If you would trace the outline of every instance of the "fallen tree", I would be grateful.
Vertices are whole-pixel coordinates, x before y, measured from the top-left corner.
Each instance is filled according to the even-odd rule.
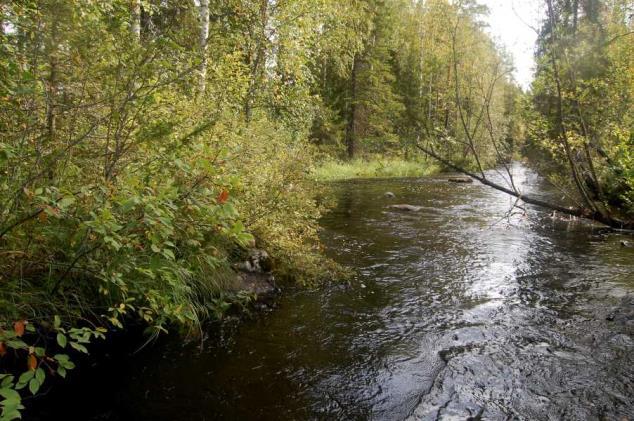
[[[422,146],[418,143],[414,145],[423,152],[448,167],[474,179],[485,185],[517,198],[526,203],[576,217],[590,219],[604,224],[616,230],[634,230],[634,221],[627,221],[612,217],[601,212],[595,211],[582,207],[567,207],[542,200],[522,193],[511,183],[513,187],[508,188],[487,178],[485,174],[478,175],[470,171],[455,164],[449,160],[444,158],[430,149]]]
[[[512,144],[505,139],[500,128],[501,122],[492,118],[492,112],[499,103],[495,98],[496,86],[508,76],[511,70],[508,64],[502,61],[490,62],[490,71],[476,80],[469,81],[463,74],[459,49],[466,42],[459,34],[461,20],[458,16],[451,32],[450,47],[451,64],[449,73],[453,78],[453,104],[457,121],[455,127],[421,125],[415,147],[447,167],[518,199],[514,206],[520,201],[576,217],[594,220],[617,230],[634,231],[634,217],[627,210],[624,204],[616,204],[605,194],[613,180],[600,176],[597,166],[607,161],[609,168],[616,174],[624,173],[616,162],[601,147],[593,147],[598,144],[584,118],[575,71],[561,70],[573,68],[566,55],[566,48],[561,39],[564,33],[556,16],[557,10],[552,0],[545,0],[547,16],[545,28],[549,30],[543,33],[543,66],[548,66],[547,79],[550,89],[548,97],[553,109],[550,145],[556,156],[551,158],[560,162],[560,175],[565,178],[568,189],[564,192],[576,205],[571,207],[523,194],[515,184],[511,170],[507,164],[516,151]],[[496,163],[502,165],[506,171],[508,186],[488,179],[484,169]],[[474,170],[468,170],[469,162],[474,166]],[[419,139],[427,139],[426,144]],[[594,154],[593,150],[602,151]]]

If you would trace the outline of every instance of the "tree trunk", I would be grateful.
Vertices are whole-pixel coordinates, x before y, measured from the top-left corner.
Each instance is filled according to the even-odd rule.
[[[576,39],[578,24],[578,15],[579,7],[578,0],[573,0],[573,6],[572,4],[573,9],[572,14],[573,12],[573,35],[574,39]]]
[[[210,21],[209,8],[209,0],[200,0],[199,6],[200,22],[199,44],[201,57],[201,62],[199,66],[199,93],[202,94],[206,91],[207,64],[208,64],[207,53]]]
[[[57,125],[56,118],[56,106],[57,86],[58,74],[57,51],[57,21],[54,19],[49,47],[49,74],[47,80],[47,96],[46,101],[47,105],[46,118],[47,136],[50,143],[55,142],[56,129]]]
[[[255,55],[255,58],[251,60],[251,78],[245,101],[245,118],[247,125],[251,121],[256,92],[259,89],[263,71],[266,65],[266,32],[268,24],[268,14],[269,0],[260,0],[259,16],[260,20],[260,32]]]
[[[132,0],[131,11],[131,31],[136,41],[140,43],[141,27],[141,0]]]
[[[597,208],[589,196],[578,171],[577,164],[574,159],[572,147],[568,138],[568,131],[565,123],[563,107],[563,90],[558,65],[554,51],[555,45],[555,26],[556,22],[552,0],[547,0],[548,16],[550,22],[551,30],[550,38],[551,42],[549,54],[553,72],[553,76],[556,87],[557,97],[557,123],[560,139],[561,139],[574,182],[580,195],[584,201],[586,206],[596,212],[600,213],[600,209]]]
[[[57,139],[57,101],[59,80],[59,65],[58,61],[59,39],[59,11],[51,4],[50,13],[51,24],[49,33],[45,45],[48,58],[48,74],[46,80],[46,141],[49,146],[44,146],[43,151],[47,148],[53,149]],[[49,180],[53,180],[55,176],[55,169],[52,164],[47,171]]]
[[[529,196],[524,195],[520,192],[514,189],[510,189],[491,181],[485,177],[477,175],[461,167],[442,157],[431,150],[419,144],[414,145],[426,154],[437,160],[448,167],[454,170],[470,177],[488,186],[517,198],[526,203],[556,211],[567,215],[594,220],[617,230],[634,230],[634,221],[624,221],[587,208],[570,208],[548,202]]]
[[[357,143],[357,120],[358,116],[357,91],[358,76],[360,65],[360,59],[357,53],[354,55],[352,71],[350,77],[350,92],[348,120],[345,137],[346,141],[347,155],[349,159],[353,159],[356,155]]]

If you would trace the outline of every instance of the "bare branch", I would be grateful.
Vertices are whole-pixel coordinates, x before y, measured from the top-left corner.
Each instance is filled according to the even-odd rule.
[[[523,202],[540,207],[560,212],[567,215],[594,220],[616,229],[623,229],[630,230],[634,229],[634,221],[624,221],[613,217],[607,216],[600,212],[593,211],[582,207],[571,208],[545,201],[531,196],[525,195],[517,191],[510,189],[471,172],[455,164],[449,160],[444,158],[431,150],[417,143],[415,146],[423,152],[437,160],[448,167],[454,170],[470,177],[488,186],[522,200]]]

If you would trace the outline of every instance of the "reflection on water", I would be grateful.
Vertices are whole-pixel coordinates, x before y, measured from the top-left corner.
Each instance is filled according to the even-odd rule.
[[[175,346],[157,348],[132,359],[128,373],[120,374],[107,403],[93,398],[91,415],[96,420],[327,419],[545,419],[618,419],[634,416],[634,339],[634,251],[620,248],[618,236],[603,236],[589,225],[554,221],[538,210],[503,219],[513,201],[505,195],[477,184],[450,184],[440,177],[427,179],[354,181],[333,185],[339,206],[323,218],[323,238],[331,257],[358,270],[358,276],[348,285],[337,284],[318,291],[296,291],[285,294],[274,313],[226,331],[222,346],[212,345],[203,351]],[[516,165],[516,181],[526,193],[545,193],[536,176]],[[387,210],[390,203],[406,203],[424,207],[418,214]],[[395,192],[396,199],[384,198],[385,191]]]

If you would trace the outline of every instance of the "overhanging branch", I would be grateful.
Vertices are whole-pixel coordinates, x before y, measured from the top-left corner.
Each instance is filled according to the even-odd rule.
[[[630,230],[634,229],[634,221],[625,221],[610,217],[604,215],[586,208],[573,207],[571,208],[551,203],[531,196],[525,195],[514,189],[510,189],[465,169],[444,158],[428,148],[416,143],[414,144],[418,149],[450,168],[474,179],[483,184],[517,198],[526,203],[540,207],[556,211],[560,213],[577,217],[591,219],[617,229],[625,229]]]

